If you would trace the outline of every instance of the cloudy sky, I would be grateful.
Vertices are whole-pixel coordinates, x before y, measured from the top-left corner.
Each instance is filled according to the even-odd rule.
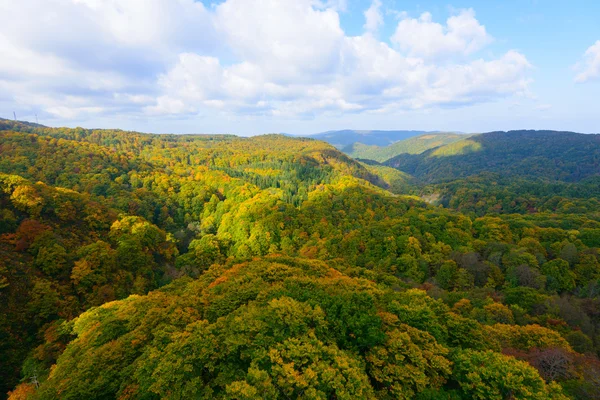
[[[260,134],[269,132],[310,133],[333,129],[413,129],[475,132],[527,128],[600,132],[600,2],[596,0],[473,0],[467,1],[345,0],[0,0],[0,117],[31,120],[52,126],[112,127],[152,132]]]

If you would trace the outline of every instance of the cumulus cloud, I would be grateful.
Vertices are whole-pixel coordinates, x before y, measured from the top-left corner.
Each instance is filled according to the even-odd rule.
[[[447,19],[446,26],[432,21],[432,15],[426,11],[418,19],[410,18],[405,15],[398,24],[395,32],[392,37],[392,42],[401,49],[408,52],[412,55],[427,58],[436,58],[457,55],[469,55],[479,50],[491,42],[492,38],[487,32],[484,26],[480,24],[475,17],[475,12],[471,9],[461,11],[457,14]]]
[[[365,23],[364,27],[365,31],[373,34],[378,32],[381,25],[383,25],[383,15],[381,9],[382,4],[380,0],[373,0],[370,7],[364,12],[365,19]]]
[[[337,11],[342,11],[342,12],[347,10],[347,0],[325,0],[327,1],[320,0],[316,0],[312,3],[317,7],[322,9],[325,8],[330,8]]]
[[[576,75],[575,81],[579,83],[583,83],[591,80],[600,78],[600,39],[595,44],[589,47],[585,53],[583,59],[576,67],[580,72]]]
[[[0,81],[11,87],[13,101],[22,109],[40,109],[59,118],[66,119],[107,112],[114,113],[135,112],[135,107],[123,101],[125,94],[139,96],[156,92],[156,76],[163,71],[166,63],[176,60],[179,52],[188,49],[208,53],[214,46],[212,18],[201,3],[189,0],[27,0],[16,2],[0,0],[0,50],[4,56],[0,58]]]
[[[337,12],[330,8],[322,10],[313,8],[313,0],[262,0],[258,1],[238,0],[229,0],[216,7],[215,23],[230,48],[237,54],[240,59],[261,65],[273,80],[291,83],[317,79],[327,79],[339,63],[339,50],[345,34],[340,27],[339,16]]]
[[[22,107],[40,109],[61,119],[80,118],[95,114],[132,115],[187,115],[209,111],[221,113],[267,115],[277,117],[311,117],[320,115],[369,112],[388,112],[435,107],[457,107],[527,93],[529,63],[524,55],[512,50],[494,60],[469,57],[492,41],[472,10],[463,10],[452,16],[442,26],[426,13],[414,20],[403,14],[392,37],[387,41],[379,40],[376,34],[383,24],[380,0],[374,0],[366,11],[363,36],[348,36],[340,26],[340,13],[345,9],[345,1],[289,0],[227,0],[209,9],[194,0],[28,0],[10,5],[0,0],[0,86],[5,94]],[[16,21],[31,20],[26,26]]]

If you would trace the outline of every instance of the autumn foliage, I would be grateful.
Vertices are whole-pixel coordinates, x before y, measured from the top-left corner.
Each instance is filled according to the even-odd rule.
[[[271,135],[252,138],[212,135],[151,135],[113,130],[53,129],[0,121],[0,361],[0,390],[12,399],[298,398],[449,399],[528,399],[597,398],[600,319],[600,219],[594,205],[597,200],[587,181],[578,186],[580,201],[515,199],[512,191],[497,193],[492,179],[470,178],[474,184],[445,182],[449,200],[441,206],[427,204],[410,183],[394,183],[399,177],[388,169],[361,164],[322,142]],[[420,187],[421,194],[440,189],[437,185]]]

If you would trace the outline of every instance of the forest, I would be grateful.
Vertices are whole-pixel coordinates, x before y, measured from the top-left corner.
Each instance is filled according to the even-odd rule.
[[[158,135],[114,130],[55,128],[0,119],[0,339],[0,398],[17,399],[452,399],[600,399],[600,136],[543,131],[498,132],[472,136],[415,154],[403,154],[383,163],[356,160],[323,141],[275,134],[245,138],[232,135]]]
[[[360,142],[356,142],[342,148],[341,150],[355,159],[365,159],[382,163],[397,156],[404,154],[420,154],[428,150],[447,145],[466,139],[470,136],[466,134],[433,132],[397,141],[386,146],[367,145]]]

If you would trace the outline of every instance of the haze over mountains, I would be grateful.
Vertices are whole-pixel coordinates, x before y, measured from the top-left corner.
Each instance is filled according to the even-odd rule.
[[[307,135],[301,135],[303,136],[325,141],[340,149],[344,148],[355,143],[361,143],[367,145],[386,146],[396,142],[426,133],[425,131],[407,130],[352,130],[346,129],[344,130],[337,130]]]

